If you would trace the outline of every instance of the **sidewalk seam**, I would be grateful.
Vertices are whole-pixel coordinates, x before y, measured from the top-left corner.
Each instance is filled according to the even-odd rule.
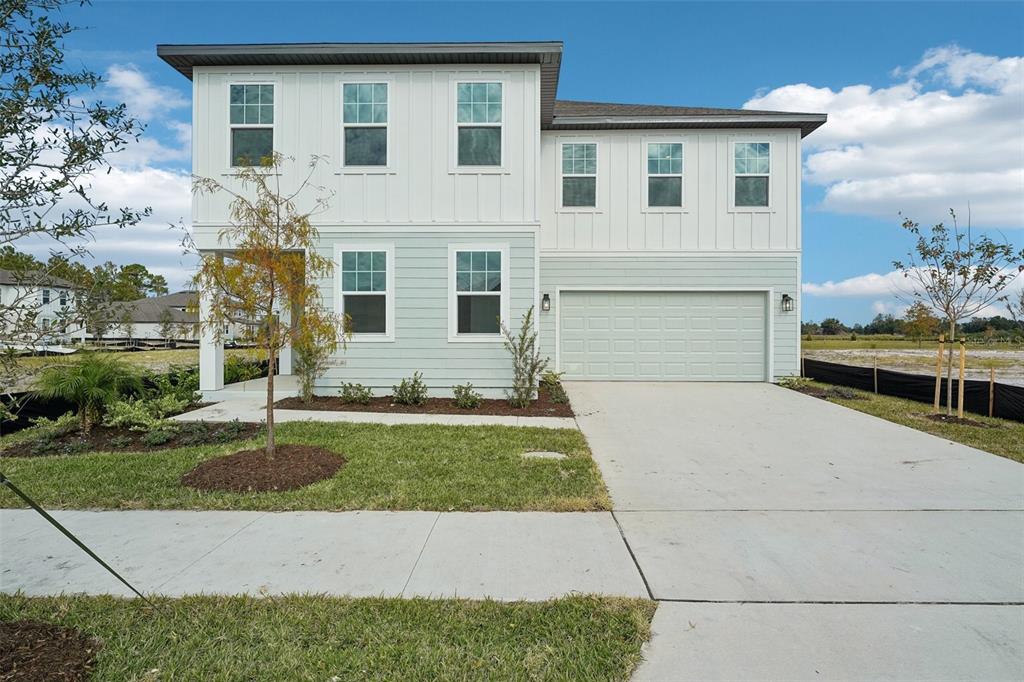
[[[624,544],[630,557],[634,564],[642,580],[649,598],[656,601],[649,583],[632,549],[621,525],[613,509],[610,514],[614,521]]]
[[[158,590],[175,578],[182,574],[200,561],[205,558],[242,532],[258,521],[266,516],[271,512],[264,512],[242,526],[204,553],[170,576],[153,589]]]
[[[440,518],[441,518],[442,512],[437,512],[434,520],[424,540],[420,550],[407,578],[400,593],[401,598],[405,598],[405,592],[413,576],[435,527]]]

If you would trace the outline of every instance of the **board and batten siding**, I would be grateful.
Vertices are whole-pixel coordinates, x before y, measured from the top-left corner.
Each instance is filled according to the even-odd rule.
[[[449,342],[448,337],[449,311],[449,246],[461,244],[507,244],[509,248],[509,324],[515,329],[526,310],[535,303],[535,230],[504,231],[495,230],[486,232],[385,232],[375,231],[322,234],[318,254],[334,260],[336,243],[347,246],[394,244],[395,321],[394,342],[350,340],[345,349],[338,349],[326,374],[317,381],[317,394],[335,395],[343,382],[361,383],[372,388],[377,395],[391,394],[392,386],[420,371],[433,396],[451,396],[451,386],[468,382],[487,397],[503,397],[512,380],[510,355],[501,342]],[[334,311],[338,293],[333,275],[320,282],[325,308]]]
[[[542,133],[541,223],[541,250],[626,251],[695,250],[721,251],[744,250],[800,250],[800,133],[796,130],[704,131],[629,130],[625,131],[549,131]],[[770,205],[768,209],[731,208],[732,142],[771,142]],[[683,209],[645,208],[644,189],[647,142],[678,142],[684,144]],[[588,209],[564,208],[560,206],[561,162],[561,143],[590,142],[597,143],[597,207]]]
[[[193,173],[229,184],[229,84],[243,82],[261,82],[275,84],[275,150],[296,160],[287,165],[281,181],[284,191],[295,190],[312,155],[326,157],[310,180],[331,195],[327,208],[313,219],[318,225],[365,224],[532,223],[538,222],[537,192],[540,149],[540,66],[526,65],[481,66],[323,67],[196,67],[194,71]],[[475,170],[455,167],[455,86],[459,80],[493,80],[503,82],[504,159],[501,169]],[[341,165],[342,138],[341,85],[348,80],[378,80],[389,83],[389,166],[378,169],[346,169]],[[192,216],[196,225],[225,223],[228,217],[228,197],[224,194],[195,196]],[[299,197],[300,210],[310,198]]]
[[[551,296],[551,311],[539,313],[540,348],[543,355],[550,357],[553,368],[556,358],[555,324],[559,314],[556,290],[577,288],[596,291],[622,289],[638,289],[654,291],[677,289],[719,290],[727,291],[772,289],[772,295],[767,305],[767,314],[771,317],[772,339],[772,371],[775,378],[799,373],[798,346],[799,312],[781,312],[780,297],[784,292],[796,298],[799,287],[799,257],[794,254],[736,254],[675,256],[651,254],[629,258],[593,254],[551,255],[542,253],[540,260],[540,293]]]

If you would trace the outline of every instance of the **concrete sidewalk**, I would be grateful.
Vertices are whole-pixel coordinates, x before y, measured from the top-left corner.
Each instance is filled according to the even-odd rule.
[[[281,513],[200,511],[67,511],[52,514],[142,592],[174,596],[197,593],[249,594],[318,593],[357,596],[415,596],[542,600],[576,592],[646,597],[648,592],[610,513],[570,513],[304,512]],[[129,591],[37,514],[28,510],[0,510],[0,591],[40,595],[70,592],[131,595]]]
[[[401,424],[478,425],[523,426],[578,429],[576,420],[572,418],[554,417],[525,417],[501,415],[453,414],[420,414],[373,412],[353,412],[285,409],[277,408],[275,412],[275,422],[312,421],[331,422],[372,423],[391,425]],[[179,415],[171,418],[180,421],[194,421],[225,422],[237,419],[244,422],[259,422],[265,419],[265,398],[249,397],[226,400]]]

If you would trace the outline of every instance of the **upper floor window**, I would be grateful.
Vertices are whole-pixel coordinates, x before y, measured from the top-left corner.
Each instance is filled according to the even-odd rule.
[[[767,207],[769,203],[770,147],[769,142],[736,142],[734,146],[734,206],[739,207]]]
[[[647,143],[647,206],[652,207],[682,207],[683,145],[680,141],[670,143]]]
[[[457,161],[459,166],[500,166],[502,162],[502,83],[498,82],[457,83]]]
[[[60,290],[58,295],[59,299],[59,305],[63,307],[67,305],[67,290]]]
[[[343,155],[345,166],[386,166],[388,161],[388,83],[344,83],[343,88],[343,117],[344,131],[343,142],[344,146]]]
[[[230,131],[231,165],[236,167],[260,165],[264,158],[272,156],[274,144],[274,86],[270,84],[230,84]]]
[[[393,244],[358,244],[350,246],[336,246],[336,253],[340,274],[340,286],[338,312],[348,317],[353,340],[393,341],[394,309]]]
[[[562,207],[596,207],[597,156],[597,143],[563,143],[562,148]]]
[[[49,304],[51,299],[51,294],[50,289],[42,289],[42,304]]]

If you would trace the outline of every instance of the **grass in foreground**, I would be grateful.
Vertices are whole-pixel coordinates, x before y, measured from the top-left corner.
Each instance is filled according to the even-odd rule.
[[[292,491],[255,493],[202,492],[180,485],[180,476],[204,460],[258,446],[257,440],[143,453],[100,453],[59,457],[3,458],[0,462],[6,475],[39,503],[50,508],[298,510],[513,510],[584,511],[611,508],[607,491],[582,434],[576,430],[488,426],[397,425],[296,422],[278,425],[278,442],[317,445],[340,453],[348,461],[333,478]],[[568,454],[564,460],[527,459],[521,453],[545,449]],[[0,490],[0,507],[22,506],[12,492]]]
[[[956,442],[1020,462],[1024,462],[1024,424],[1008,420],[987,417],[965,412],[965,417],[983,423],[985,427],[950,424],[933,421],[927,418],[932,412],[932,405],[915,401],[856,390],[859,399],[828,398],[831,402]],[[809,385],[827,389],[831,385],[813,380]]]
[[[109,597],[59,597],[35,598],[0,595],[0,621],[31,619],[75,627],[102,640],[93,680],[365,680],[493,679],[498,680],[625,680],[639,661],[641,645],[649,638],[655,603],[644,600],[579,596],[539,603],[411,599],[353,599],[316,596],[265,597],[191,597],[159,600],[163,613],[157,613],[140,601]]]

